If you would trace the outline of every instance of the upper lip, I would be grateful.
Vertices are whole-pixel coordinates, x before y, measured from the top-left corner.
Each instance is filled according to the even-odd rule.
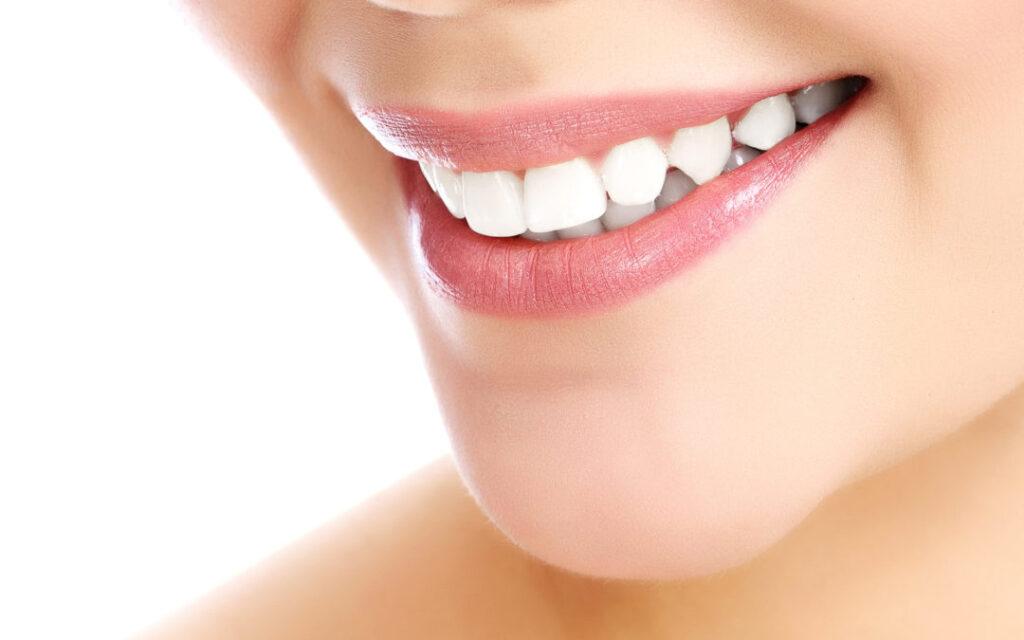
[[[767,97],[784,93],[831,78],[824,78],[753,90],[694,93],[669,93],[560,100],[542,104],[513,106],[477,113],[446,111],[413,106],[355,105],[353,109],[358,118],[386,149],[401,157],[425,161],[463,171],[517,170],[552,164],[576,157],[598,153],[633,139],[708,122],[724,115],[736,113]]]

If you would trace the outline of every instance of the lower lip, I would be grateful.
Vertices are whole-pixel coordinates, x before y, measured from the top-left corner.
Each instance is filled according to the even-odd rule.
[[[604,311],[636,298],[700,262],[733,235],[763,213],[809,158],[825,143],[840,122],[863,97],[864,90],[846,104],[814,124],[794,134],[757,159],[696,189],[681,201],[623,229],[588,238],[541,243],[518,238],[493,238],[473,233],[463,220],[455,219],[431,189],[414,161],[398,159],[409,209],[412,244],[429,287],[442,298],[470,311],[503,316],[555,316]]]

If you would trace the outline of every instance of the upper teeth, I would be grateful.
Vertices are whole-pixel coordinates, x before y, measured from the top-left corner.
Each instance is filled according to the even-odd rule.
[[[457,218],[464,218],[463,187],[463,176],[447,168],[439,166],[433,166],[433,175],[436,185],[436,191],[450,212]]]
[[[670,161],[698,184],[703,184],[720,175],[732,149],[732,138],[727,117],[723,117],[706,125],[680,129],[674,135],[669,152]]]
[[[459,172],[423,161],[419,162],[428,183],[456,218],[466,218],[471,230],[492,237],[522,236],[537,241],[584,237],[625,227],[661,208],[672,205],[697,187],[752,160],[796,131],[797,122],[811,124],[839,106],[861,84],[849,79],[812,85],[792,93],[769,97],[751,106],[731,131],[726,116],[706,124],[677,130],[663,145],[653,137],[641,138],[613,147],[599,164],[585,157],[524,171]],[[734,147],[734,140],[744,146]]]
[[[751,107],[747,113],[736,125],[733,135],[738,142],[763,151],[771,148],[790,135],[795,132],[796,124],[794,110],[787,95],[779,95],[762,100]]]
[[[662,190],[668,165],[668,160],[656,140],[650,137],[645,137],[614,147],[605,158],[602,168],[603,184],[611,200],[624,205],[638,205],[653,202]]]
[[[809,86],[794,92],[791,98],[797,122],[811,124],[835,109],[846,98],[847,86],[840,82],[827,82]]]
[[[525,224],[532,232],[543,232],[568,228],[597,219],[605,212],[607,200],[601,180],[589,162],[583,158],[577,158],[566,162],[527,170],[525,174],[524,204]]]
[[[523,212],[523,181],[516,174],[506,171],[497,171],[484,173],[463,172],[463,205],[469,227],[478,233],[496,237],[505,237],[519,235],[527,230]]]

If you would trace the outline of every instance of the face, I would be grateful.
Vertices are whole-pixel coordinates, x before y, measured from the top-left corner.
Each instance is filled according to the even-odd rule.
[[[825,497],[858,477],[908,456],[981,412],[1024,379],[1024,180],[1019,179],[1024,133],[1022,6],[1017,0],[884,1],[627,2],[608,0],[454,0],[298,1],[192,0],[189,7],[279,118],[353,230],[389,278],[415,319],[464,480],[487,514],[510,539],[545,562],[585,574],[627,578],[686,578],[746,562],[790,531]],[[867,78],[867,86],[830,114],[790,134],[802,107],[795,89],[852,75]],[[613,211],[604,190],[633,208],[661,193],[656,213],[593,237],[593,216]],[[666,161],[693,182],[677,204],[665,199]],[[744,166],[716,177],[739,143],[768,150]],[[857,82],[829,86],[845,99]],[[627,222],[648,212],[620,207]],[[531,229],[536,239],[509,237]]]

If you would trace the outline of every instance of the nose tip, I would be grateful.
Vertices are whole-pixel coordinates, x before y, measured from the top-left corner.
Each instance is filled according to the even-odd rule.
[[[488,4],[487,0],[368,0],[375,5],[390,10],[419,15],[440,17],[461,14]]]

